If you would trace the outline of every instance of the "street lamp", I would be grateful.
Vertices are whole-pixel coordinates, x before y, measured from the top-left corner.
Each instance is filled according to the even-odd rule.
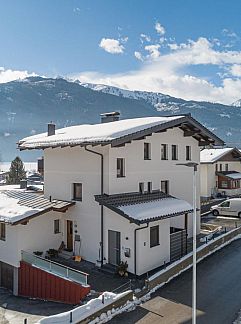
[[[196,208],[197,210],[196,204],[197,206],[196,199],[196,176],[198,163],[193,162],[190,162],[186,163],[178,163],[175,165],[180,165],[193,168],[193,271],[192,290],[192,324],[196,324],[196,223],[197,225],[196,218]]]

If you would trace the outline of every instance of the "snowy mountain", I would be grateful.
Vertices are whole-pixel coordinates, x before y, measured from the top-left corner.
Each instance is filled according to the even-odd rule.
[[[241,107],[241,99],[240,99],[236,101],[231,104],[232,106],[237,107]]]
[[[72,82],[59,78],[55,79],[49,78],[31,77],[21,81],[14,81],[0,85],[0,112],[1,116],[0,129],[0,160],[5,161],[10,161],[19,153],[16,149],[16,142],[22,138],[34,134],[46,131],[48,122],[52,121],[56,123],[57,128],[84,123],[96,123],[100,121],[100,113],[111,111],[119,111],[121,114],[121,118],[128,118],[179,114],[190,113],[208,128],[219,136],[230,145],[235,145],[241,148],[241,108],[234,106],[228,106],[214,103],[190,101],[172,97],[161,93],[154,93],[142,91],[130,91],[102,85],[84,84],[77,82]],[[30,151],[21,155],[26,161],[30,161],[41,155],[41,152]]]

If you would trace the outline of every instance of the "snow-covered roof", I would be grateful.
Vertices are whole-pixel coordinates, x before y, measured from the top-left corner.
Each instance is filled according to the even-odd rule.
[[[129,220],[138,224],[155,221],[159,219],[163,219],[178,216],[193,211],[192,205],[184,200],[173,197],[165,194],[159,191],[154,191],[156,192],[143,194],[137,193],[125,193],[121,195],[104,195],[95,197],[98,202],[109,208],[122,216],[126,217]]]
[[[233,148],[212,148],[210,149],[206,148],[208,149],[203,149],[200,153],[200,162],[203,163],[213,163],[217,161],[221,158],[228,153],[233,151],[234,150],[238,151],[237,149]],[[240,156],[241,158],[241,155]]]
[[[20,223],[25,220],[42,214],[52,210],[59,211],[64,211],[70,206],[74,204],[73,202],[67,202],[56,200],[49,201],[41,195],[34,193],[30,193],[16,188],[12,186],[2,186],[0,190],[0,222],[3,222],[14,225]],[[5,187],[10,187],[11,190],[3,190],[7,188]]]
[[[199,123],[189,115],[183,115],[181,116],[155,117],[150,117],[130,119],[116,121],[107,123],[93,124],[94,125],[87,124],[68,127],[56,130],[55,135],[48,136],[46,133],[36,135],[25,138],[19,141],[19,147],[21,150],[26,149],[42,149],[50,147],[83,145],[92,144],[110,144],[113,146],[117,146],[123,143],[125,143],[133,139],[137,139],[155,132],[177,126],[180,126],[185,123],[190,124],[197,129],[201,130],[198,136],[202,139],[219,143],[224,143],[219,138]]]

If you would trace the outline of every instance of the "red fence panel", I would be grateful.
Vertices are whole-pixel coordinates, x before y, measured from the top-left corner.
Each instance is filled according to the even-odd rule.
[[[32,266],[22,261],[21,260],[19,271],[19,295],[22,296],[42,299],[47,300],[55,301],[72,304],[77,304],[90,292],[90,287],[84,287],[81,285],[66,279],[57,276],[53,274]]]

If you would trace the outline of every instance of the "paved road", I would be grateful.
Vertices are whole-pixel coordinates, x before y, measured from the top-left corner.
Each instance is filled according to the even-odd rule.
[[[197,305],[198,311],[197,324],[231,324],[236,319],[241,308],[241,239],[236,241],[199,263],[197,269]],[[191,323],[191,291],[192,271],[188,270],[177,278],[172,280],[170,283],[161,288],[152,295],[152,299],[140,306],[132,312],[120,314],[109,322],[113,324],[131,324],[135,323],[142,324],[152,324],[163,323],[167,324],[182,323]]]
[[[73,306],[59,303],[49,302],[42,301],[38,300],[16,297],[10,294],[6,289],[0,288],[0,324],[23,324],[26,318],[28,324],[32,324],[37,323],[37,321],[46,316],[48,316],[69,310],[73,308]]]

